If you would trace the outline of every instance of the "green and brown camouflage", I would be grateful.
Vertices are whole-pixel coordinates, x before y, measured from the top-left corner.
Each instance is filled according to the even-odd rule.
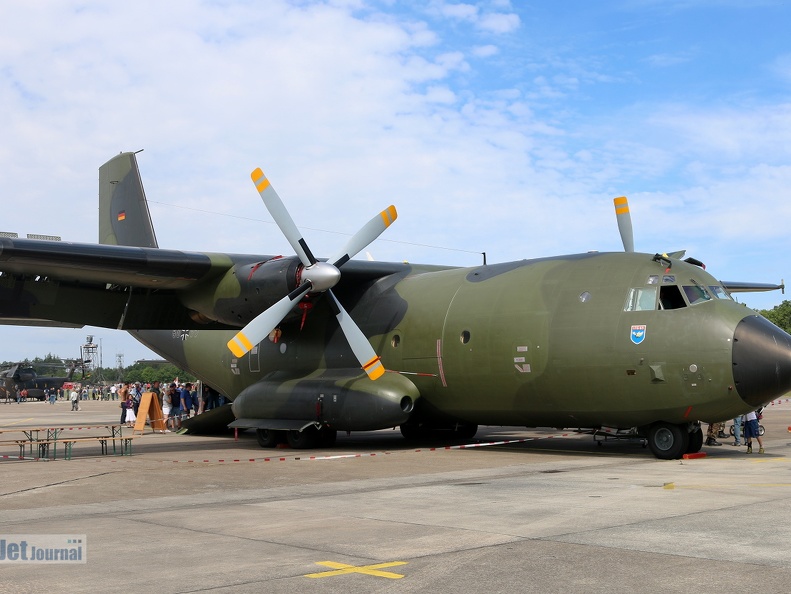
[[[755,290],[779,287],[718,281],[695,260],[679,254],[591,253],[463,268],[338,259],[339,278],[315,291],[303,280],[314,261],[308,250],[293,257],[185,252],[158,248],[134,153],[121,153],[100,168],[100,245],[1,238],[0,243],[0,317],[10,323],[84,324],[126,330],[162,357],[185,369],[233,401],[233,426],[255,428],[263,446],[285,438],[298,448],[330,441],[336,430],[361,431],[399,426],[406,437],[447,431],[469,438],[479,424],[627,431],[646,438],[656,456],[671,459],[702,448],[700,422],[723,421],[753,409],[791,390],[791,337],[753,311],[733,301],[728,290]],[[241,357],[231,352],[229,343],[279,306],[287,313]],[[387,371],[374,381],[362,370],[365,348],[374,351]],[[263,198],[269,185],[261,172],[255,179]],[[632,227],[619,211],[619,226]],[[354,341],[359,328],[367,345]]]

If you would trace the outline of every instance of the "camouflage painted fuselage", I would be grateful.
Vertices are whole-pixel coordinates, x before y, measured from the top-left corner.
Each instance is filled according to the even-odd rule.
[[[647,254],[595,253],[462,269],[412,269],[380,279],[361,290],[340,286],[337,292],[381,356],[387,370],[414,385],[418,398],[411,414],[431,419],[481,424],[574,427],[636,427],[659,421],[675,423],[729,419],[786,392],[789,386],[787,354],[776,376],[777,362],[768,358],[757,375],[768,378],[756,385],[754,370],[740,386],[733,370],[741,355],[733,349],[739,325],[756,324],[767,327],[767,341],[788,341],[787,335],[762,322],[755,312],[709,290],[710,298],[694,303],[676,301],[674,308],[665,310],[657,293],[649,308],[628,311],[629,294],[635,289],[656,288],[718,287],[716,279],[697,266],[673,259],[671,271]],[[202,330],[135,333],[146,345],[183,366],[233,399],[256,382],[275,376],[278,386],[324,376],[327,382],[314,385],[314,397],[340,389],[353,377],[359,379],[356,387],[376,398],[380,385],[363,377],[325,304],[319,298],[305,317],[284,322],[278,341],[264,340],[256,351],[238,360],[223,347],[231,332]],[[394,387],[384,381],[381,389],[411,391],[404,382]],[[282,407],[265,411],[287,410],[287,389],[280,395]],[[751,366],[761,362],[762,357],[748,357]]]

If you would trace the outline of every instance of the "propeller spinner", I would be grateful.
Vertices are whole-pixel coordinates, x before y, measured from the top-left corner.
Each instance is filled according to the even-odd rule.
[[[259,167],[250,175],[265,205],[304,266],[301,277],[302,281],[298,287],[251,321],[228,342],[227,346],[235,356],[241,357],[266,337],[307,293],[327,292],[330,298],[330,305],[354,354],[369,377],[375,380],[385,373],[384,367],[362,331],[344,309],[331,290],[341,278],[340,267],[376,239],[397,217],[396,209],[392,205],[374,217],[356,233],[338,253],[326,262],[317,261],[301,235],[282,201]]]

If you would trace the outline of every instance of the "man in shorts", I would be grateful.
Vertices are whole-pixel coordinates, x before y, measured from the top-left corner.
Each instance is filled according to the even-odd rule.
[[[759,454],[765,453],[762,441],[759,432],[759,426],[756,411],[751,411],[745,415],[744,434],[747,447],[747,453],[752,454],[752,437],[755,437],[759,445]]]

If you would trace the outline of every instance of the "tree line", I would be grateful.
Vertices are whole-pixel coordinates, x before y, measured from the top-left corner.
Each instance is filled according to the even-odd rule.
[[[769,310],[758,310],[759,313],[780,328],[791,334],[791,301],[785,299],[782,303]]]
[[[123,368],[113,368],[109,367],[95,368],[83,367],[79,359],[65,359],[49,353],[44,357],[37,357],[31,360],[17,361],[0,363],[0,370],[6,370],[16,365],[24,367],[32,367],[37,376],[52,377],[67,377],[72,367],[76,367],[72,379],[77,382],[93,384],[103,383],[107,384],[125,381],[133,382],[150,383],[158,379],[165,386],[177,378],[181,381],[195,382],[197,378],[185,371],[167,362],[140,361]]]

